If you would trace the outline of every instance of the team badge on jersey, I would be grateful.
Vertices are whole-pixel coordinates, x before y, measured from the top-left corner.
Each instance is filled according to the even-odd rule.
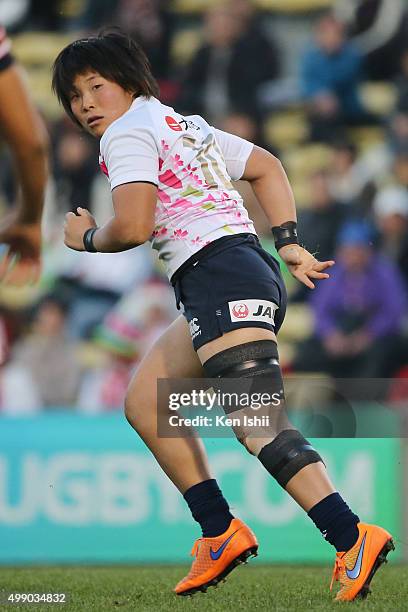
[[[254,322],[259,321],[273,325],[274,323],[274,314],[278,307],[275,303],[266,300],[248,299],[246,300],[232,301],[228,303],[231,320],[232,322],[249,321]]]
[[[182,128],[180,124],[174,118],[170,116],[166,116],[165,118],[166,124],[167,122],[168,127],[174,131],[182,131]]]

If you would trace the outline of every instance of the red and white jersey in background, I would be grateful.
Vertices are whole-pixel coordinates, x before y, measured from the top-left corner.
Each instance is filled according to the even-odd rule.
[[[137,97],[127,112],[109,126],[100,141],[100,165],[110,182],[111,189],[130,182],[150,182],[158,186],[158,197],[155,219],[155,228],[150,240],[153,248],[157,250],[169,277],[193,254],[211,242],[221,237],[243,232],[256,233],[240,195],[234,188],[231,180],[238,180],[243,174],[246,162],[253,148],[253,144],[238,137],[213,128],[200,116],[184,117],[155,98]],[[137,214],[137,202],[135,202],[135,214]]]
[[[12,62],[12,58],[10,54],[11,48],[11,42],[7,35],[7,33],[4,27],[0,25],[0,70],[6,69]]]

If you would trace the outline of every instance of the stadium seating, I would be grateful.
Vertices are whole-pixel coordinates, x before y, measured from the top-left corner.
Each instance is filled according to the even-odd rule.
[[[182,67],[187,65],[203,41],[202,30],[201,28],[194,27],[190,28],[182,29],[175,33],[171,47],[171,54],[172,62],[177,66]]]
[[[294,108],[285,111],[273,112],[266,121],[265,126],[265,137],[270,144],[279,149],[285,149],[289,147],[298,145],[306,141],[308,136],[308,127],[304,111],[299,108]]]
[[[387,117],[392,112],[395,107],[396,99],[396,92],[395,88],[391,83],[385,82],[366,82],[361,86],[360,90],[363,102],[366,108],[372,112],[382,116]]]
[[[34,99],[42,111],[48,118],[53,119],[57,117],[61,114],[61,110],[57,101],[51,90],[50,81],[50,72],[52,63],[59,52],[65,45],[75,38],[75,33],[64,34],[45,32],[26,32],[13,37],[13,52],[16,57],[27,70],[29,88]]]
[[[254,3],[260,9],[271,11],[276,11],[284,13],[307,12],[314,10],[325,9],[333,5],[333,0],[255,0]],[[219,0],[175,0],[174,5],[174,11],[184,13],[195,13],[204,11],[212,5],[219,4]]]

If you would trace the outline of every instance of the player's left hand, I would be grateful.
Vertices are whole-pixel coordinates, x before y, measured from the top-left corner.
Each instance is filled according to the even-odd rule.
[[[309,288],[314,290],[315,286],[311,279],[316,280],[325,279],[329,278],[329,274],[323,271],[331,267],[336,263],[332,260],[326,261],[319,261],[310,253],[298,244],[283,246],[279,251],[280,256],[286,264],[289,270],[294,277]]]
[[[83,241],[83,237],[86,231],[91,228],[97,227],[96,220],[88,210],[80,207],[77,207],[77,214],[70,212],[66,214],[64,226],[64,241],[65,245],[74,250],[81,251],[85,251]]]
[[[41,273],[41,224],[39,221],[30,223],[22,222],[17,212],[12,212],[0,222],[0,283],[7,285],[21,286],[34,283],[38,281]]]

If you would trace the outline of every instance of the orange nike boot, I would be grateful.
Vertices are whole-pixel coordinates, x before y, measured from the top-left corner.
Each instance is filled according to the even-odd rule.
[[[395,548],[391,535],[385,530],[380,527],[359,522],[357,526],[359,531],[359,536],[357,541],[351,549],[346,552],[337,552],[330,589],[332,589],[334,581],[339,581],[341,586],[335,598],[336,601],[349,601],[359,598],[364,599],[370,591],[369,586],[375,573],[382,563],[387,562],[386,557],[389,552]]]
[[[221,581],[238,565],[247,562],[248,557],[257,555],[258,545],[257,539],[251,529],[238,519],[234,518],[226,532],[218,536],[201,538],[196,541],[190,554],[196,557],[188,575],[177,584],[174,590],[178,595],[191,595],[198,591],[206,592],[208,586],[215,586]]]

